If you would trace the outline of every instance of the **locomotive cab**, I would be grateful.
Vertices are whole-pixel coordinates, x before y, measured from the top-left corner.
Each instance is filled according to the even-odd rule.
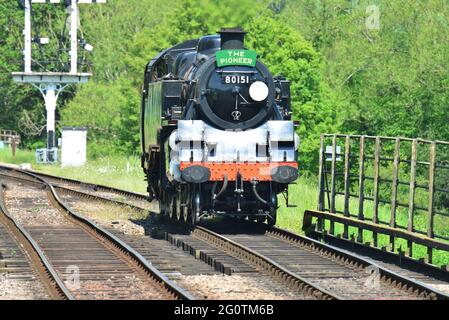
[[[241,28],[221,29],[220,35],[212,35],[186,42],[164,51],[149,63],[146,70],[142,102],[141,134],[142,140],[142,165],[147,177],[149,195],[159,201],[161,212],[175,219],[196,223],[206,215],[226,215],[257,220],[274,224],[276,220],[277,198],[279,193],[286,192],[288,187],[298,176],[297,152],[299,141],[291,119],[289,82],[280,76],[274,79],[267,67],[257,58],[257,53],[244,48],[245,33]]]

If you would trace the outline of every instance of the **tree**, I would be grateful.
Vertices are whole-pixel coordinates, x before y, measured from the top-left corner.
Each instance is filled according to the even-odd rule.
[[[343,118],[341,132],[365,134],[416,137],[432,139],[449,140],[449,131],[440,128],[447,127],[449,107],[448,101],[449,57],[448,43],[449,27],[449,8],[444,1],[432,0],[424,3],[380,0],[375,2],[380,14],[380,30],[366,28],[366,22],[370,14],[368,7],[373,1],[319,0],[290,1],[288,9],[284,11],[284,17],[297,26],[323,56],[324,62],[322,73],[323,79],[340,105],[338,112]]]
[[[185,0],[174,3],[148,0],[142,1],[133,0],[126,4],[117,2],[85,13],[84,18],[89,21],[84,30],[96,48],[93,58],[95,77],[94,81],[85,86],[80,86],[74,99],[68,103],[61,115],[61,125],[81,125],[89,127],[89,139],[91,154],[96,155],[113,152],[132,153],[139,150],[140,89],[142,85],[144,69],[149,60],[159,52],[182,41],[215,32],[228,23],[232,25],[242,25],[264,7],[249,0],[230,0],[226,2],[214,0],[203,1],[195,0]],[[107,35],[100,31],[105,29],[112,30]],[[174,8],[171,12],[170,3]],[[92,119],[97,114],[98,119]],[[160,12],[167,12],[162,16]]]
[[[291,94],[293,114],[293,118],[299,120],[300,124],[297,131],[301,139],[300,152],[300,163],[303,170],[312,170],[317,167],[318,159],[319,137],[321,132],[337,130],[339,122],[335,107],[331,102],[328,90],[322,83],[320,74],[321,62],[321,57],[312,46],[310,42],[306,41],[298,31],[283,23],[280,17],[268,11],[248,23],[247,29],[249,33],[247,37],[247,45],[258,52],[260,60],[267,65],[273,74],[280,74],[291,81]]]
[[[86,55],[86,64],[93,67],[94,78],[89,84],[70,89],[60,98],[61,125],[86,125],[90,127],[89,142],[94,154],[115,151],[130,153],[138,151],[140,94],[144,67],[149,60],[162,50],[185,40],[217,32],[221,27],[242,26],[248,31],[247,46],[255,49],[274,74],[280,73],[291,81],[294,117],[301,122],[298,132],[301,136],[300,159],[303,168],[315,173],[319,133],[332,132],[417,137],[430,139],[449,140],[447,127],[449,110],[449,8],[444,0],[429,0],[424,3],[380,0],[375,1],[380,13],[380,30],[366,28],[367,8],[373,2],[366,0],[202,0],[110,0],[107,5],[81,7],[81,36],[94,46],[94,53]],[[19,85],[12,82],[9,72],[20,69],[23,13],[14,1],[3,1],[0,6],[0,105],[3,111],[0,115],[0,126],[21,130],[28,145],[41,139],[29,135],[45,125],[43,102],[38,91],[27,85]],[[51,45],[36,51],[36,59],[45,60],[58,43],[58,29],[64,22],[63,6],[41,6],[36,11],[37,33],[51,37]]]

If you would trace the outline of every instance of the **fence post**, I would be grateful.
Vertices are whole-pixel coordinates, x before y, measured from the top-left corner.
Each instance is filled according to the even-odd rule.
[[[436,143],[437,142],[433,141],[430,146],[429,172],[429,191],[428,189],[429,195],[428,211],[427,228],[427,237],[433,238],[434,234],[433,229],[433,220],[434,198],[434,178],[435,172],[436,150]],[[433,257],[433,251],[431,247],[427,247],[428,263],[432,263]]]
[[[331,176],[331,196],[330,211],[331,213],[335,213],[336,209],[335,210],[336,184],[336,150],[337,152],[336,143],[336,139],[337,139],[336,135],[333,135],[332,140],[332,155]],[[335,225],[334,221],[330,221],[330,229],[329,231],[331,235],[334,235]]]
[[[380,159],[380,154],[381,142],[380,137],[376,137],[375,143],[374,166],[374,189],[373,193],[374,201],[373,210],[374,208],[373,217],[373,223],[378,223],[378,218],[379,196],[379,175],[380,169],[379,165]],[[378,241],[377,232],[373,232],[373,243],[375,247],[377,247]]]
[[[414,206],[415,198],[416,176],[417,151],[417,140],[413,138],[412,145],[412,154],[411,163],[410,176],[409,199],[408,224],[407,230],[412,233],[414,228],[413,224]],[[408,255],[412,258],[413,250],[413,242],[408,240]]]
[[[322,134],[320,138],[319,171],[319,197],[318,210],[325,213],[313,213],[309,216],[317,218],[316,231],[322,233],[328,232],[332,235],[336,235],[335,225],[342,225],[343,233],[336,236],[364,244],[364,230],[372,234],[373,242],[367,245],[379,246],[384,237],[389,237],[388,250],[394,252],[397,239],[401,239],[400,255],[414,258],[414,246],[421,246],[428,249],[424,260],[432,265],[434,250],[445,250],[449,253],[449,247],[445,241],[447,237],[446,232],[440,233],[439,228],[435,229],[435,224],[439,222],[438,217],[448,215],[437,205],[436,196],[440,192],[449,192],[445,186],[441,187],[435,180],[439,173],[438,168],[448,168],[445,162],[438,158],[439,145],[449,145],[447,142],[404,138],[381,137]],[[344,165],[338,165],[337,158],[338,140],[345,137]],[[385,201],[382,191],[391,181],[391,201]],[[356,170],[352,161],[358,156],[353,153],[359,143],[358,176],[355,175]],[[358,199],[358,213],[352,212],[350,208],[351,198]],[[390,204],[390,217],[384,219],[382,203]],[[428,147],[421,149],[420,144],[429,145],[429,158],[428,162],[421,158]],[[365,189],[371,185],[366,183],[368,179],[373,181],[373,193],[365,196]],[[344,195],[344,209],[342,213],[338,203],[338,194]],[[332,137],[332,152],[331,165],[326,149]],[[365,210],[369,210],[371,199],[373,203],[373,217],[365,216]],[[406,224],[397,220],[398,215],[402,215],[407,212]],[[341,187],[339,175],[344,175],[344,193],[340,192]],[[415,229],[414,218],[420,214],[419,224]],[[423,182],[428,166],[428,186]],[[371,156],[371,140],[374,144],[374,157]],[[348,235],[353,229],[358,231],[356,240],[354,234]],[[390,151],[385,154],[386,149],[394,148],[393,159]],[[351,185],[358,177],[358,188]],[[385,175],[391,172],[392,180],[387,179]],[[407,150],[400,150],[403,145],[407,143]],[[428,194],[422,194],[421,189],[428,190]],[[426,226],[426,230],[421,230],[423,221]],[[328,186],[329,174],[331,174],[331,184]],[[373,176],[367,173],[371,172],[371,167],[374,172]],[[422,204],[422,200],[427,201],[428,205]],[[401,151],[408,154],[401,157]],[[408,205],[404,200],[408,195]],[[409,148],[410,142],[411,152],[408,156]],[[370,203],[365,207],[366,199]],[[407,249],[402,243],[407,242]],[[331,227],[326,232],[326,226]],[[340,170],[344,166],[344,173]],[[405,179],[409,175],[409,182]],[[339,211],[343,216],[337,215]]]
[[[325,135],[321,134],[320,139],[319,163],[319,189],[318,210],[320,211],[324,211],[324,198],[325,200],[324,193],[324,145],[324,136]],[[324,226],[323,219],[319,218],[318,217],[317,224],[317,230],[321,232]]]
[[[15,157],[16,153],[17,142],[17,138],[16,136],[12,136],[11,140],[11,144],[12,156]]]
[[[398,177],[399,170],[400,154],[400,138],[396,138],[395,145],[394,155],[393,170],[392,189],[391,204],[390,223],[390,227],[396,228],[396,221],[397,199]],[[395,247],[395,240],[394,236],[390,236],[391,251],[394,251]]]
[[[344,188],[344,216],[348,217],[350,216],[349,207],[349,201],[350,195],[349,197],[350,189],[350,136],[347,135],[345,138],[345,155]],[[343,238],[347,239],[348,237],[349,229],[347,224],[344,224],[344,227]]]
[[[364,220],[364,212],[363,214],[364,206],[364,183],[365,177],[364,173],[365,163],[365,154],[364,150],[365,146],[365,136],[361,136],[360,139],[360,144],[359,167],[359,198],[358,219],[360,220]],[[359,242],[363,242],[363,230],[362,228],[358,228],[358,237],[357,241]]]

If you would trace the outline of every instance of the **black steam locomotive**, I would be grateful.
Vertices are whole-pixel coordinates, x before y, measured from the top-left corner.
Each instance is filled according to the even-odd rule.
[[[299,141],[294,129],[294,123],[291,119],[290,96],[290,82],[280,76],[274,78],[263,63],[257,59],[257,53],[244,48],[244,32],[241,28],[221,29],[220,35],[211,35],[179,44],[164,51],[150,61],[145,70],[142,104],[141,122],[142,166],[147,178],[150,198],[159,200],[161,212],[171,218],[195,224],[203,217],[209,215],[229,215],[274,224],[276,220],[277,196],[283,192],[288,196],[288,184],[298,178],[297,152]]]

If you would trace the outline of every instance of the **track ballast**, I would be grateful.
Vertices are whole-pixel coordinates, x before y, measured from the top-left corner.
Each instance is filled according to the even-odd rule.
[[[217,224],[211,223],[203,226],[187,227],[188,231],[179,232],[179,228],[161,228],[167,240],[176,246],[180,247],[206,262],[220,267],[222,272],[232,274],[235,270],[230,259],[225,257],[231,257],[257,270],[262,274],[283,283],[288,287],[304,294],[305,298],[322,299],[448,299],[447,295],[429,286],[370,262],[358,256],[314,240],[296,235],[280,229],[265,227],[251,223],[231,220]],[[146,199],[144,195],[86,183],[45,175],[58,192],[76,194],[80,196],[122,206],[125,205],[136,210],[149,210],[140,204]],[[370,277],[378,275],[376,282],[369,284]],[[368,272],[376,272],[372,276]]]

